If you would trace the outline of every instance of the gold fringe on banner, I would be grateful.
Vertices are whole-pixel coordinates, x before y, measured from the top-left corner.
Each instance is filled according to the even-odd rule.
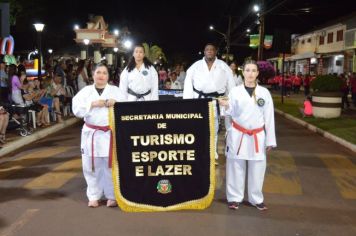
[[[187,210],[201,210],[206,208],[210,206],[214,198],[215,186],[216,182],[215,177],[215,126],[214,111],[213,102],[208,102],[209,116],[210,142],[210,181],[209,190],[208,194],[204,197],[200,199],[193,200],[170,206],[166,207],[159,207],[151,205],[135,203],[127,200],[121,193],[120,188],[119,166],[117,154],[115,122],[114,112],[114,108],[110,108],[109,113],[109,121],[110,127],[113,133],[113,150],[112,157],[113,155],[112,166],[112,174],[115,196],[119,206],[123,211],[128,212],[143,212],[164,211]]]

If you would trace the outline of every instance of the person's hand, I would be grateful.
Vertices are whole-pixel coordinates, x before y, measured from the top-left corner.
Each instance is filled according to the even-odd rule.
[[[105,100],[95,100],[97,101],[93,101],[91,105],[93,107],[105,107],[106,105]]]
[[[112,99],[107,99],[105,102],[106,107],[110,107],[114,106],[114,105],[116,102],[116,100]]]
[[[222,97],[217,99],[220,106],[228,107],[229,105],[229,101],[227,97]]]
[[[267,146],[266,151],[268,152],[272,150],[274,148],[271,146]]]

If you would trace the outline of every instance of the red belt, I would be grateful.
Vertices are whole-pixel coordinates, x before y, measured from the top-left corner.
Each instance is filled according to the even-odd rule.
[[[86,123],[85,124],[86,126],[90,128],[95,130],[92,135],[92,146],[91,144],[92,152],[92,171],[95,171],[94,162],[94,136],[95,134],[98,130],[106,132],[110,131],[110,139],[109,156],[109,168],[113,167],[112,166],[112,158],[113,140],[113,135],[111,131],[110,126],[99,126],[93,125]]]
[[[258,143],[257,134],[258,133],[264,130],[264,126],[260,128],[249,130],[244,128],[236,123],[237,122],[232,121],[232,124],[234,128],[242,132],[243,134],[241,138],[241,139],[237,153],[238,155],[239,153],[242,142],[244,134],[249,134],[247,135],[252,136],[253,134],[254,140],[256,153],[260,152],[259,151]]]

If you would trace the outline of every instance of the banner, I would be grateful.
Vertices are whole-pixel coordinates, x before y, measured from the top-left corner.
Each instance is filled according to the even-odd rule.
[[[250,35],[250,43],[249,45],[250,47],[255,49],[256,48],[259,46],[260,38],[259,39],[260,35],[258,34],[253,34],[255,35]],[[264,35],[264,48],[266,49],[270,49],[272,47],[273,37],[272,35]]]
[[[272,35],[265,35],[264,40],[264,48],[266,49],[270,49],[272,47],[273,37]]]
[[[259,40],[260,42],[259,38],[259,34],[253,34],[255,35],[250,35],[250,42],[249,46],[252,48],[257,48],[259,45]]]
[[[215,142],[213,107],[210,99],[193,99],[188,100],[154,101],[116,103],[114,107],[110,112],[110,125],[112,129],[114,138],[113,145],[113,180],[116,199],[121,209],[129,212],[152,211],[164,211],[186,209],[205,209],[210,205],[213,199],[215,186],[215,168],[214,164]]]

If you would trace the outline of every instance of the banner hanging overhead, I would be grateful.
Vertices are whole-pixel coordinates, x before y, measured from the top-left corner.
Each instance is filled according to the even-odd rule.
[[[250,43],[249,45],[250,47],[255,49],[256,48],[259,46],[260,38],[259,39],[260,35],[258,34],[252,34],[254,35],[250,35]],[[273,37],[272,35],[264,35],[264,45],[263,45],[265,49],[270,49],[272,47]]]

